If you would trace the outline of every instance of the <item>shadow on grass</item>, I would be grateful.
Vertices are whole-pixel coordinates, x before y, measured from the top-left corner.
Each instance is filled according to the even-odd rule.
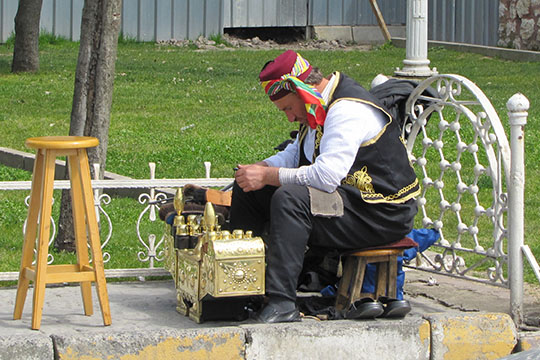
[[[9,74],[11,71],[11,58],[5,57],[0,57],[0,74]]]

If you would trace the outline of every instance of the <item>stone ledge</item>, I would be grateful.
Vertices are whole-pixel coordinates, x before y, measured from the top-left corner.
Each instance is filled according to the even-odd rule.
[[[0,359],[8,359],[12,360],[23,359],[29,360],[34,359],[54,359],[53,341],[49,336],[41,334],[33,334],[33,335],[0,337]]]
[[[331,40],[337,40],[345,42],[354,42],[358,44],[383,44],[385,40],[381,30],[378,26],[313,26],[313,34],[317,39],[330,41]],[[406,30],[405,26],[399,25],[391,25],[387,27],[391,37],[398,36],[396,37],[401,37],[405,36]]]
[[[436,314],[429,314],[423,317],[431,324],[431,359],[498,359],[511,353],[517,343],[518,335],[515,325],[509,315],[500,313],[493,313],[453,314],[440,313]]]
[[[216,329],[191,329],[180,331],[169,330],[141,332],[127,332],[115,334],[108,333],[81,335],[51,335],[55,343],[57,358],[65,360],[74,359],[107,359],[111,358],[150,359],[244,359],[245,345],[244,331],[237,328],[218,328]]]
[[[329,321],[321,322],[314,320],[305,320],[301,323],[267,325],[263,324],[244,325],[240,326],[247,331],[249,342],[246,346],[246,359],[330,359],[334,358],[343,359],[362,359],[371,360],[375,358],[386,359],[395,358],[396,354],[400,354],[399,358],[406,359],[430,359],[430,327],[428,322],[420,318],[409,317],[402,320],[387,320],[383,319],[354,321],[350,320]]]
[[[533,349],[540,349],[540,331],[535,331],[531,332],[519,332],[519,338],[518,343],[516,349],[517,352],[525,351]]]

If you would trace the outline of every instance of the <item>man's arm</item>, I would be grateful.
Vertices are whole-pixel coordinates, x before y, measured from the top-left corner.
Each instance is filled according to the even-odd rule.
[[[246,192],[260,189],[267,185],[280,186],[279,177],[279,167],[270,167],[266,162],[262,161],[257,163],[248,165],[238,165],[238,169],[235,174],[235,179],[239,186]]]

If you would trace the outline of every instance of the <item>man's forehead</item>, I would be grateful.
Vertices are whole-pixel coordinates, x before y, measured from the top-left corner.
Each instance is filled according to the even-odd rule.
[[[297,94],[291,92],[289,93],[283,97],[273,101],[273,102],[279,109],[283,109],[294,104],[298,101],[301,101]]]

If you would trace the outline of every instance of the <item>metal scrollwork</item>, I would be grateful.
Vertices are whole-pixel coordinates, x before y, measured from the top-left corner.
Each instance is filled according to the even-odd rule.
[[[107,213],[101,205],[107,205],[111,202],[111,198],[108,194],[100,193],[100,189],[94,189],[94,205],[96,214],[96,218],[99,225],[100,233],[104,229],[104,224],[101,220],[101,215],[105,216],[108,231],[105,237],[100,234],[101,244],[102,253],[103,257],[103,262],[106,263],[110,260],[111,256],[109,252],[103,251],[103,250],[110,240],[112,235],[113,227],[112,221]],[[100,164],[95,163],[97,164],[93,164],[94,174],[94,179],[99,179],[100,169]],[[89,244],[86,245],[90,248]]]
[[[422,191],[417,201],[423,227],[431,227],[439,231],[440,239],[434,246],[440,249],[440,253],[431,256],[421,255],[424,263],[419,266],[427,270],[507,286],[508,282],[504,276],[507,259],[503,244],[507,237],[505,222],[507,207],[507,195],[503,189],[504,178],[508,178],[510,159],[509,145],[502,125],[492,105],[480,89],[468,79],[458,75],[436,75],[420,83],[410,96],[406,104],[407,116],[402,132],[410,158],[422,181]],[[431,87],[435,89],[439,97],[435,97],[425,90]]]
[[[56,235],[56,224],[52,216],[51,216],[50,220],[51,224],[51,234],[50,234],[48,246],[50,247],[53,242]],[[51,264],[54,260],[54,256],[49,252],[47,258],[47,264]],[[23,238],[24,238],[26,231],[27,220],[26,218],[23,224]],[[25,204],[28,208],[29,206],[30,196],[25,197]],[[37,254],[36,247],[34,249],[34,254]],[[32,263],[34,265],[36,261],[35,257]],[[54,197],[51,204],[54,205]]]
[[[149,194],[145,193],[141,194],[138,199],[140,204],[148,204],[143,210],[138,217],[136,229],[139,241],[147,251],[139,251],[137,255],[141,262],[149,262],[149,267],[153,269],[155,261],[163,262],[164,253],[164,249],[158,250],[164,242],[164,235],[160,236],[159,241],[155,242],[157,238],[155,234],[150,233],[146,243],[141,234],[141,224],[146,213],[150,222],[154,223],[157,219],[156,215],[156,211],[159,211],[159,201],[166,199],[167,197],[165,193],[156,193],[155,188],[151,188]],[[155,179],[155,163],[149,163],[151,175],[150,179]]]

